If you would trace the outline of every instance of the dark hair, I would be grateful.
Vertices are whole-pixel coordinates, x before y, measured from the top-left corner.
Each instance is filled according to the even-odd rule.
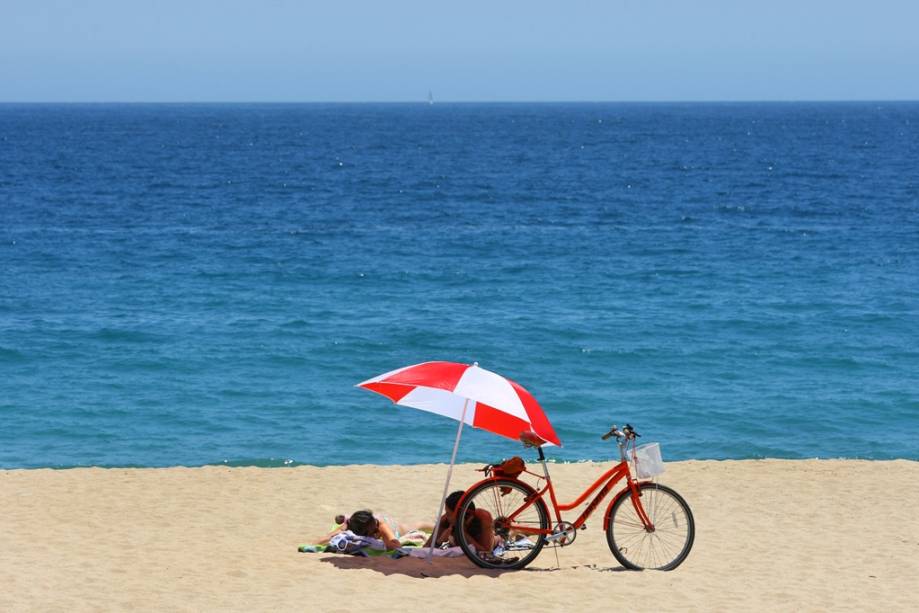
[[[455,511],[459,502],[465,494],[465,491],[459,490],[451,493],[446,499],[446,507],[451,511]],[[475,511],[475,505],[471,502],[469,506],[469,511]]]
[[[348,529],[358,536],[370,536],[376,532],[378,528],[378,523],[370,510],[359,510],[351,515],[348,521]]]

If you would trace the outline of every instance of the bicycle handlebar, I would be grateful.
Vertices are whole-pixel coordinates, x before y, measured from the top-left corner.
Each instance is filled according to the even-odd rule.
[[[626,424],[621,431],[619,430],[617,425],[613,425],[609,432],[601,436],[601,440],[607,440],[614,436],[618,439],[623,438],[629,440],[633,440],[640,436],[630,424]]]

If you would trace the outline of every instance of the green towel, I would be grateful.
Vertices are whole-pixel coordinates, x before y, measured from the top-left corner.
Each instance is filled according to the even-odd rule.
[[[303,544],[298,547],[298,551],[304,553],[322,553],[327,551],[327,545],[312,544]],[[392,556],[398,553],[398,550],[378,550],[367,547],[362,550],[364,552],[369,556],[374,557],[386,555]],[[418,542],[411,541],[407,542],[403,542],[401,548],[417,547],[422,546],[417,543]]]

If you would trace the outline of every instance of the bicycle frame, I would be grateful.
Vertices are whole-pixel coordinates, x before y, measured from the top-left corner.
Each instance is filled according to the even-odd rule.
[[[506,518],[509,523],[507,527],[519,533],[535,535],[539,534],[550,535],[555,531],[551,529],[541,529],[512,523],[514,519],[539,500],[543,500],[547,491],[557,524],[562,522],[561,512],[571,510],[579,506],[592,494],[599,489],[598,493],[581,514],[571,525],[575,529],[580,529],[596,508],[606,497],[610,491],[621,479],[625,478],[628,485],[615,495],[608,505],[604,514],[604,531],[608,526],[608,517],[613,506],[620,497],[631,491],[631,500],[637,514],[644,526],[650,533],[655,527],[641,505],[641,495],[637,480],[632,478],[625,449],[629,442],[624,445],[619,442],[621,461],[602,475],[575,500],[569,503],[559,503],[554,488],[541,447],[537,447],[540,461],[543,467],[543,476],[525,469],[525,472],[545,481],[545,485],[540,489],[532,488],[534,493],[527,497],[523,505]],[[502,477],[491,477],[478,482],[483,483],[502,479]]]

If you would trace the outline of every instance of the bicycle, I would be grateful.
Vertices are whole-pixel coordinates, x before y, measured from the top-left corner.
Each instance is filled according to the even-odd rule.
[[[534,560],[547,543],[560,548],[571,545],[589,517],[617,483],[624,478],[627,484],[611,500],[603,516],[608,545],[613,555],[625,568],[635,570],[649,569],[672,570],[684,561],[692,548],[695,532],[693,515],[686,501],[672,489],[652,481],[633,478],[629,459],[636,460],[636,440],[640,435],[628,423],[621,431],[615,425],[601,437],[604,441],[615,436],[621,461],[602,475],[573,502],[562,504],[558,502],[541,445],[543,441],[531,434],[520,437],[526,447],[536,447],[543,475],[527,470],[520,457],[508,473],[499,465],[489,465],[481,469],[487,477],[470,487],[458,504],[454,538],[469,559],[482,568],[514,570],[522,569]],[[561,512],[575,509],[599,488],[599,492],[573,523],[562,520]],[[533,476],[540,482],[534,487],[518,478],[522,472]],[[550,526],[549,508],[545,499],[547,492],[555,518],[555,526]],[[475,538],[468,527],[477,522]],[[491,550],[481,550],[483,540]]]

